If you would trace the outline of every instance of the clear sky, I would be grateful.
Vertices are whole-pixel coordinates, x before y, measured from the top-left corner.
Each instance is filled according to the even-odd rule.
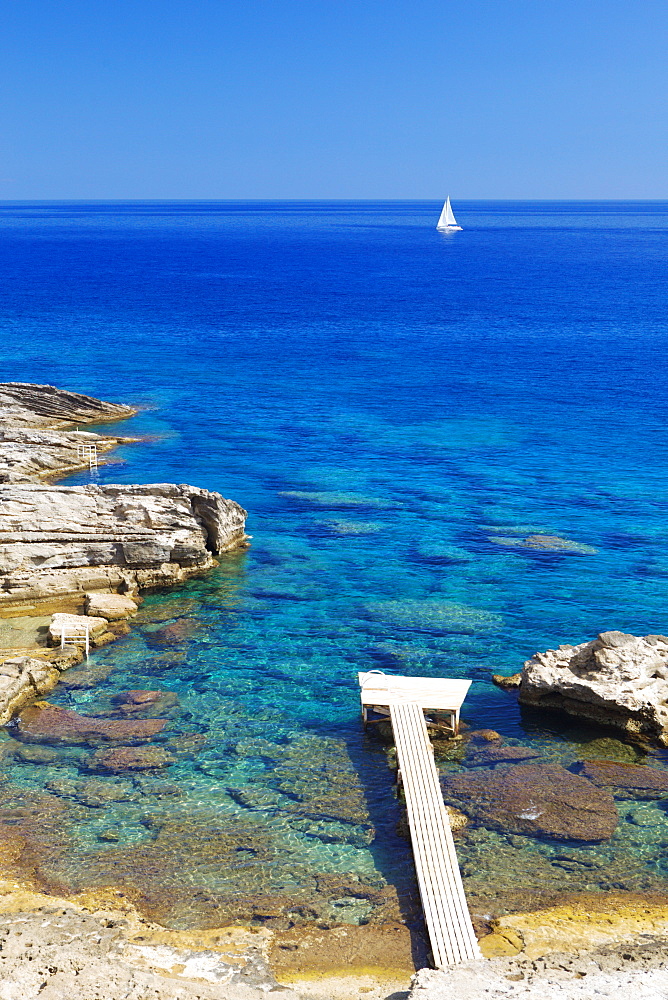
[[[3,0],[0,37],[0,199],[181,198],[440,198],[449,191],[453,198],[668,198],[668,0]]]

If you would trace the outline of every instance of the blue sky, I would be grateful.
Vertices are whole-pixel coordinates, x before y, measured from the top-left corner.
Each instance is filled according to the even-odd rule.
[[[174,198],[439,198],[449,191],[454,198],[668,198],[668,3],[664,0],[18,0],[4,0],[0,44],[0,199]]]

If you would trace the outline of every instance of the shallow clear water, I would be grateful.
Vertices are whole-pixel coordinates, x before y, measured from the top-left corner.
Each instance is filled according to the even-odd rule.
[[[106,482],[184,481],[220,491],[248,508],[252,548],[176,592],[148,597],[134,633],[93,657],[114,669],[96,688],[59,689],[52,700],[89,713],[115,711],[114,695],[129,688],[162,688],[179,696],[163,741],[177,759],[161,776],[132,781],[89,775],[81,747],[44,764],[7,754],[4,771],[32,802],[46,788],[42,812],[66,807],[66,818],[36,847],[42,880],[66,888],[111,883],[124,886],[162,919],[181,925],[220,922],[221,912],[276,919],[281,906],[301,907],[299,919],[362,921],[391,911],[395,886],[406,918],[411,913],[409,850],[393,831],[397,818],[386,748],[360,732],[356,670],[374,667],[412,674],[474,678],[463,718],[570,765],[601,732],[554,716],[520,712],[513,698],[491,685],[492,672],[515,672],[532,652],[615,628],[640,634],[664,632],[668,556],[667,317],[668,203],[460,203],[462,234],[436,234],[437,205],[413,203],[259,203],[5,204],[1,206],[2,379],[47,382],[144,407],[123,429],[150,439],[119,451],[99,475]],[[480,828],[470,828],[458,846],[469,891],[482,897],[550,889],[663,888],[668,819],[661,804],[621,800],[617,833],[601,847],[558,844]],[[569,540],[569,551],[537,550],[517,544],[535,533]],[[91,806],[90,779],[121,799]]]

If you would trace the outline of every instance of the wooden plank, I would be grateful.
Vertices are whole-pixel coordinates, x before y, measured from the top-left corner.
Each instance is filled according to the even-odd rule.
[[[414,703],[399,703],[389,705],[404,788],[416,870],[425,918],[430,938],[435,964],[440,967],[481,957],[468,910],[448,817],[444,805],[422,708]]]
[[[363,705],[377,705],[388,706],[392,704],[411,702],[434,710],[459,711],[471,684],[470,680],[431,678],[417,678],[394,675],[386,675],[375,672],[360,672],[358,676],[361,690],[361,700]]]

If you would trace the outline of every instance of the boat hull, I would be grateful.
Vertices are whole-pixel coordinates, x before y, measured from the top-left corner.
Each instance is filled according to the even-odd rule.
[[[463,227],[459,226],[437,226],[437,231],[442,232],[447,232],[462,231]]]

